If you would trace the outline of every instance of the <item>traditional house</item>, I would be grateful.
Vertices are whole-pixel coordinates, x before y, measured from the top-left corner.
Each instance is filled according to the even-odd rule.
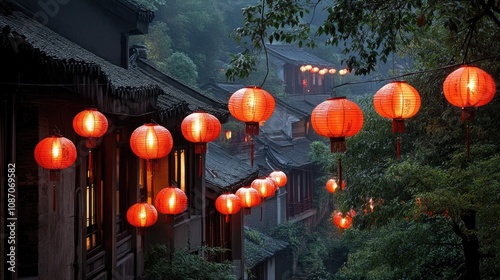
[[[219,247],[229,250],[219,255],[217,261],[228,261],[232,262],[234,269],[234,273],[237,279],[242,279],[246,270],[245,261],[247,257],[244,253],[243,246],[243,239],[244,211],[241,211],[228,217],[219,213],[216,209],[215,204],[216,199],[222,194],[235,193],[238,188],[250,185],[252,181],[258,177],[258,169],[230,155],[222,148],[216,144],[210,143],[208,149],[206,160],[206,168],[205,172],[207,188],[207,204],[206,227],[206,244],[211,247]]]
[[[285,92],[289,94],[324,94],[332,92],[334,84],[334,75],[343,74],[347,73],[345,69],[336,69],[335,65],[308,52],[294,45],[276,45],[271,44],[266,45],[269,55],[269,59],[276,70],[280,78],[285,84]]]
[[[248,269],[245,273],[244,279],[289,279],[293,274],[291,267],[289,264],[291,257],[287,242],[273,238],[263,233],[246,226],[245,225],[244,232],[245,239],[244,240],[245,264]]]
[[[194,250],[211,237],[203,231],[207,210],[204,175],[198,176],[199,165],[205,165],[195,153],[193,144],[183,139],[179,127],[183,117],[201,108],[218,117],[224,123],[229,114],[224,104],[203,96],[192,89],[156,70],[144,60],[135,61],[138,67],[129,67],[128,35],[144,33],[154,14],[126,0],[38,1],[19,0],[0,4],[0,67],[2,74],[0,78],[0,173],[2,180],[1,200],[13,202],[1,210],[2,230],[10,232],[13,242],[2,236],[0,253],[4,256],[13,251],[12,263],[1,262],[1,271],[5,279],[21,279],[27,277],[73,279],[134,279],[143,274],[143,243],[135,228],[129,225],[125,217],[128,207],[140,199],[139,187],[145,188],[148,201],[153,201],[158,189],[174,183],[187,194],[189,201],[188,209],[173,221],[173,240],[165,240],[163,217],[146,234],[146,245],[154,241],[171,242],[174,247]],[[152,171],[130,150],[129,139],[134,129],[152,119],[170,130],[174,140],[173,152],[159,162],[156,175],[151,179]],[[38,166],[33,157],[33,150],[40,140],[52,134],[53,130],[76,143],[78,155],[76,163],[61,172],[59,178],[51,178],[48,171]],[[78,112],[92,105],[106,115],[109,122],[108,132],[96,143],[90,162],[84,139],[75,134],[71,121]],[[15,183],[8,185],[7,177],[14,173]],[[93,180],[89,180],[89,161],[93,169]],[[8,228],[3,217],[10,217],[12,226]]]

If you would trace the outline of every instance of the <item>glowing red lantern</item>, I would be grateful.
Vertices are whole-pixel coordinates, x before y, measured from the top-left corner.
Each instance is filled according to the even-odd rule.
[[[242,187],[237,190],[235,194],[235,195],[239,197],[241,202],[241,206],[244,208],[246,213],[249,213],[251,208],[256,206],[260,204],[261,200],[261,196],[257,190],[248,186],[244,187]]]
[[[392,133],[401,133],[405,132],[404,119],[412,117],[418,112],[421,102],[419,92],[405,81],[396,81],[387,84],[377,91],[374,97],[374,107],[377,113],[383,117],[392,119]],[[400,138],[398,135],[396,146],[397,157],[399,160],[400,154]]]
[[[363,115],[359,106],[355,103],[346,99],[345,97],[337,97],[335,98],[330,98],[316,106],[312,112],[311,121],[313,128],[319,135],[330,138],[331,148],[331,152],[343,152],[346,150],[345,139],[358,133],[361,129],[363,125]]]
[[[90,108],[83,111],[79,113],[74,117],[73,122],[73,127],[76,133],[81,136],[87,138],[86,144],[87,148],[95,148],[96,143],[95,139],[100,137],[104,135],[108,128],[108,121],[106,117],[101,113],[94,108]]]
[[[40,141],[36,146],[34,152],[34,156],[37,163],[42,167],[46,169],[53,170],[61,170],[69,167],[75,162],[77,155],[76,148],[72,141],[64,137],[57,135],[53,135],[55,136],[48,137]]]
[[[326,190],[331,193],[335,193],[339,187],[336,179],[332,178],[328,180],[326,184]],[[343,179],[341,186],[340,185],[340,190],[344,190],[346,185],[345,181]]]
[[[473,112],[475,107],[479,107],[485,105],[491,101],[495,95],[496,89],[495,81],[493,79],[488,73],[477,67],[464,65],[447,76],[443,85],[443,89],[445,97],[450,104],[462,108],[462,120],[473,120],[474,116]]]
[[[251,187],[257,190],[262,198],[265,199],[271,197],[275,194],[277,187],[274,181],[270,178],[265,178],[261,179],[256,179],[251,183]]]
[[[351,213],[348,213],[344,215],[342,212],[338,211],[334,211],[332,218],[334,225],[335,225],[341,229],[346,229],[351,227],[352,223],[352,217]]]
[[[156,195],[155,202],[155,206],[158,212],[168,215],[174,215],[179,214],[183,212],[187,209],[187,204],[188,200],[186,194],[182,190],[176,187],[170,186],[163,189]]]
[[[444,94],[449,103],[455,106],[462,108],[462,114],[461,119],[466,122],[466,144],[467,158],[470,154],[470,142],[468,121],[474,120],[475,108],[485,105],[491,101],[495,95],[496,89],[495,81],[493,79],[489,74],[477,67],[471,66],[463,66],[448,75],[444,82],[443,87]]]
[[[133,152],[139,157],[147,160],[158,159],[166,156],[172,150],[173,146],[173,139],[171,134],[168,129],[164,127],[154,123],[149,123],[141,126],[134,130],[130,138],[130,145]]]
[[[50,137],[46,137],[37,144],[34,151],[34,157],[39,166],[50,170],[49,175],[49,180],[54,181],[58,179],[59,171],[60,170],[70,167],[76,160],[77,154],[76,148],[72,141],[59,135],[55,135]],[[53,190],[53,212],[56,208],[56,188],[54,183]]]
[[[220,123],[218,119],[214,116],[208,113],[204,112],[196,112],[191,114],[184,118],[181,124],[181,131],[183,135],[187,140],[191,142],[196,143],[196,148],[195,152],[198,154],[205,153],[206,151],[206,144],[211,141],[217,139],[220,133],[222,128]]]
[[[319,135],[330,138],[331,152],[342,152],[346,151],[345,138],[357,134],[361,129],[363,125],[363,115],[359,106],[355,103],[346,99],[345,97],[338,97],[334,98],[330,98],[316,106],[312,112],[311,121],[313,128]],[[339,181],[342,182],[342,172],[341,159],[339,156],[338,163],[338,167]]]
[[[246,126],[246,133],[250,135],[259,135],[259,123],[267,120],[273,113],[275,106],[275,100],[271,94],[259,87],[255,86],[248,86],[241,89],[232,94],[228,102],[228,108],[232,116],[241,121],[245,122]],[[251,141],[251,164],[253,167],[253,141]]]
[[[421,104],[420,96],[417,90],[406,82],[404,81],[395,81],[387,84],[377,91],[374,97],[374,107],[377,113],[383,117],[392,119],[392,129],[393,133],[403,133],[405,130],[404,123],[404,119],[412,117],[418,112]]]
[[[229,215],[234,214],[240,211],[241,207],[242,207],[240,198],[234,194],[222,194],[217,198],[215,202],[215,206],[218,212],[224,215],[226,215],[226,222],[230,221],[229,220]]]
[[[276,181],[278,187],[282,187],[286,185],[287,181],[287,177],[285,173],[281,171],[274,171],[270,173],[269,176],[271,178],[275,181]]]
[[[156,208],[152,205],[146,202],[140,202],[133,205],[128,209],[126,214],[127,220],[132,226],[141,228],[148,227],[152,225],[157,221],[158,215]]]

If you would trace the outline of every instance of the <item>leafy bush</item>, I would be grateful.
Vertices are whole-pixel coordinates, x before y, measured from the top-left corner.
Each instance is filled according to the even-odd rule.
[[[206,257],[183,250],[170,251],[164,244],[154,244],[147,252],[145,258],[145,279],[152,280],[174,279],[195,280],[231,280],[236,279],[233,272],[231,263],[227,262],[220,263],[212,262],[207,259],[216,254],[226,250],[221,248],[201,247],[199,252],[203,253]]]

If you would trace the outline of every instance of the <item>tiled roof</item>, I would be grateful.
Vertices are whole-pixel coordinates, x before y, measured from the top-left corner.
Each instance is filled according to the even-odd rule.
[[[215,101],[173,79],[164,73],[155,76],[139,67],[132,67],[126,69],[111,63],[61,36],[50,29],[20,12],[15,11],[10,14],[0,16],[0,40],[4,43],[0,47],[9,48],[15,48],[14,53],[19,51],[33,53],[35,57],[40,57],[39,62],[52,67],[51,71],[59,71],[63,73],[78,76],[85,76],[96,77],[105,88],[101,94],[91,91],[82,90],[79,93],[91,99],[94,105],[104,112],[121,114],[119,110],[125,108],[127,114],[138,115],[149,113],[156,113],[163,119],[179,114],[184,115],[196,110],[203,109],[217,116],[223,123],[229,114],[226,104]]]
[[[269,54],[273,55],[287,62],[298,66],[305,64],[311,64],[319,66],[328,67],[334,67],[333,63],[327,61],[298,47],[299,46],[285,44],[287,45],[266,45]]]
[[[260,263],[270,258],[280,251],[284,249],[288,246],[287,242],[281,240],[275,239],[256,230],[251,229],[245,225],[244,232],[244,245],[245,267],[251,268]]]
[[[248,184],[258,176],[258,170],[256,166],[252,167],[247,161],[243,161],[225,152],[221,147],[214,143],[208,143],[208,147],[206,155],[206,165],[205,178],[208,185],[224,190],[232,188],[238,188],[245,184]]]
[[[262,135],[255,139],[260,142],[265,146],[262,150],[263,155],[268,164],[273,165],[273,168],[278,168],[281,170],[288,170],[292,168],[299,168],[311,164],[309,157],[310,147],[311,141],[304,137],[296,137],[292,139],[286,138],[280,135],[271,136],[269,135]]]

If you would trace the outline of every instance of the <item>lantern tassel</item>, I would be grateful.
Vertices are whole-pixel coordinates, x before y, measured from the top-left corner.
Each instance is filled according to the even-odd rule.
[[[468,121],[466,121],[466,154],[468,160],[470,157],[470,126]]]
[[[226,223],[229,223],[229,215],[226,215],[225,220]]]
[[[89,150],[88,159],[88,179],[91,186],[94,182],[93,169],[93,161],[92,150]]]
[[[400,158],[400,136],[397,136],[396,141],[396,154],[398,161]]]
[[[338,186],[339,190],[342,190],[342,184],[343,180],[342,175],[342,164],[341,157],[339,157],[338,160],[338,175],[339,179]]]
[[[202,154],[199,155],[198,171],[198,177],[201,177],[202,175]]]
[[[254,162],[254,142],[253,137],[250,137],[250,142],[251,142],[250,144],[251,148],[250,146],[250,150],[251,156],[250,154],[251,160],[251,165],[253,168]]]
[[[56,186],[54,182],[53,187],[53,210],[55,213],[56,207]]]

